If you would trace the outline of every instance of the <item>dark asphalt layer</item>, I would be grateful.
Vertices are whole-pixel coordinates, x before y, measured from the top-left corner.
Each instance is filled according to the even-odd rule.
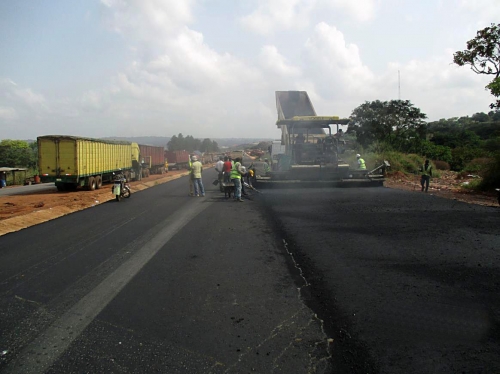
[[[307,304],[324,320],[326,333],[333,338],[333,372],[368,373],[500,373],[500,209],[477,206],[435,197],[429,194],[414,193],[378,187],[374,188],[316,188],[262,190],[261,209],[273,220],[275,233],[284,239],[310,286],[303,290]]]
[[[139,192],[120,202],[112,201],[36,226],[0,237],[0,373],[78,373],[82,372],[143,373],[239,373],[243,372],[278,373],[307,372],[328,373],[331,369],[330,352],[322,323],[300,298],[305,281],[287,253],[285,247],[260,214],[256,201],[235,202],[224,200],[217,188],[210,183],[216,175],[212,169],[205,172],[206,198],[188,198],[187,178],[183,178]]]
[[[0,237],[0,373],[104,373],[437,373],[500,373],[500,209],[476,206],[423,194],[380,188],[318,188],[266,189],[242,203],[224,200],[212,182],[216,172],[207,170],[204,177],[207,198],[189,198],[186,177],[133,194],[130,199],[110,202],[33,227]]]

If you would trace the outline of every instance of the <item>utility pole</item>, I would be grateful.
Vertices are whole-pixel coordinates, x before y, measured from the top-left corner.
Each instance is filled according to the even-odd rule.
[[[400,89],[400,70],[398,70],[398,100],[401,100]]]

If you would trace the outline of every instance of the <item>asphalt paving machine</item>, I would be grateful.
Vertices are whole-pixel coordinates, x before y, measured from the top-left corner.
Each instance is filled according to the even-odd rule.
[[[343,159],[344,155],[350,152],[349,145],[344,139],[341,128],[349,123],[349,119],[342,119],[337,116],[317,116],[306,91],[276,91],[276,100],[278,115],[277,127],[281,129],[281,143],[284,147],[284,152],[277,155],[272,156],[272,166],[271,171],[257,178],[258,185],[263,186],[278,185],[283,186],[298,183],[309,183],[315,185],[349,186],[362,185],[382,185],[384,179],[383,175],[385,170],[389,165],[386,161],[373,170],[351,168]],[[336,131],[333,135],[332,128]]]

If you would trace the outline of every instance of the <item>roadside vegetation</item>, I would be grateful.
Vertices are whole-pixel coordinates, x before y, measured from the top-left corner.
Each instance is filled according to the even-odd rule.
[[[444,170],[477,175],[480,179],[474,183],[470,183],[466,187],[482,190],[492,190],[500,187],[500,99],[500,25],[493,25],[478,31],[476,37],[467,42],[467,49],[454,54],[454,63],[460,66],[469,66],[474,73],[479,74],[491,75],[493,79],[486,87],[496,100],[490,104],[491,111],[476,113],[470,116],[449,118],[426,123],[427,116],[407,100],[375,101],[363,103],[353,110],[346,137],[354,141],[358,152],[362,153],[370,168],[385,159],[391,163],[391,172],[416,173],[426,158],[431,160],[435,171]]]

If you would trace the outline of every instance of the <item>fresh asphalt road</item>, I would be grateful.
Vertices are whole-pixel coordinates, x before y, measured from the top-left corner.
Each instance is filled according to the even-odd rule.
[[[311,372],[326,373],[330,371],[330,353],[322,323],[300,298],[300,288],[305,284],[283,247],[260,214],[255,201],[237,202],[227,201],[211,182],[217,174],[212,170],[206,170],[207,197],[203,198],[188,197],[187,179],[183,178],[139,192],[120,202],[113,201],[17,232],[0,237],[0,373],[63,373],[78,372],[151,373],[235,373],[248,372],[273,373]]]
[[[333,371],[339,373],[500,373],[500,209],[471,205],[430,195],[378,187],[374,188],[315,188],[264,190],[260,201],[267,216],[274,222],[273,231],[284,240],[308,283],[308,287],[303,288],[303,299],[325,322],[325,331],[333,340]]]
[[[266,189],[243,203],[224,200],[211,182],[216,172],[208,169],[205,180],[207,198],[188,198],[186,177],[142,191],[119,203],[113,201],[0,238],[0,373],[138,372],[191,373],[417,373],[450,372],[483,373],[500,371],[500,271],[500,210],[436,198],[430,195],[381,188],[324,188]]]

